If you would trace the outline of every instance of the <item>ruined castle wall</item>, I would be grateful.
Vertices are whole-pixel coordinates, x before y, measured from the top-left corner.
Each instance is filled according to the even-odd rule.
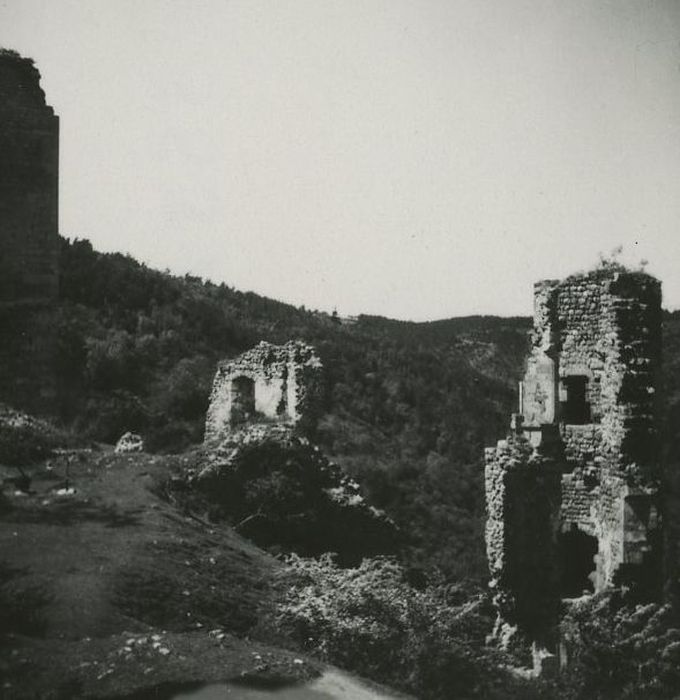
[[[524,384],[522,412],[527,426],[556,421],[568,426],[563,432],[568,460],[575,462],[598,461],[606,471],[621,473],[632,462],[649,471],[642,463],[653,455],[655,390],[660,359],[660,286],[654,279],[645,274],[614,271],[605,268],[594,273],[572,277],[561,283],[550,281],[537,284],[535,290],[535,319],[532,351],[528,361]],[[588,416],[579,422],[593,427],[574,426],[568,414],[569,383],[574,378],[583,378]]]
[[[659,462],[656,444],[657,387],[661,349],[661,285],[651,276],[609,265],[587,274],[573,276],[561,282],[550,280],[535,284],[535,309],[532,345],[521,390],[520,416],[513,416],[511,437],[486,453],[487,525],[487,549],[495,601],[503,620],[529,629],[532,621],[529,601],[550,600],[544,589],[553,585],[571,596],[594,583],[595,591],[627,579],[640,583],[656,567],[660,522],[658,499]],[[549,453],[544,440],[555,432],[559,437]],[[543,562],[549,571],[561,571],[561,583],[541,568]],[[544,534],[557,531],[557,540]]]
[[[602,433],[601,426],[594,424],[575,425],[561,424],[560,429],[565,446],[565,456],[569,469],[591,465],[595,465],[600,462],[596,459],[601,453]]]
[[[661,290],[659,282],[646,275],[621,275],[611,283],[611,292],[613,299],[612,310],[619,333],[619,361],[623,369],[617,404],[618,410],[617,416],[620,430],[618,444],[621,457],[617,465],[627,478],[632,478],[639,484],[659,477],[656,415],[658,407],[658,391],[661,360]]]
[[[45,96],[39,84],[40,76],[32,62],[11,51],[0,50],[0,303],[31,300],[55,299],[58,291],[58,187],[59,121],[52,108],[46,104]]]
[[[590,433],[591,437],[592,458],[601,463],[602,469],[609,473],[625,473],[634,461],[637,468],[649,470],[650,465],[642,466],[644,461],[655,462],[653,446],[654,432],[654,399],[660,356],[660,285],[652,278],[643,274],[604,270],[598,273],[571,278],[560,285],[555,298],[559,323],[559,367],[561,408],[567,398],[565,379],[579,375],[587,378],[586,397],[590,414],[589,424],[595,426]],[[584,448],[585,430],[572,427],[564,431],[567,455],[582,455],[590,451]]]
[[[276,422],[293,425],[315,414],[320,388],[321,364],[312,347],[299,342],[290,342],[283,346],[275,346],[263,341],[257,346],[231,361],[221,363],[216,372],[206,420],[205,442],[219,441],[234,428],[243,423]],[[246,412],[243,407],[252,403],[252,410]],[[251,391],[250,401],[243,395]]]
[[[657,282],[645,274],[603,270],[590,275],[571,278],[560,285],[556,297],[560,337],[559,368],[561,400],[566,400],[562,379],[577,375],[588,377],[586,397],[590,413],[589,422],[580,426],[562,422],[561,430],[568,470],[574,470],[576,479],[588,478],[597,482],[597,487],[587,497],[582,490],[574,490],[566,474],[563,480],[563,524],[572,522],[587,533],[593,531],[598,540],[597,577],[599,586],[611,584],[620,565],[638,560],[647,548],[647,535],[654,524],[645,513],[639,517],[629,517],[627,526],[624,515],[631,484],[647,484],[653,480],[656,468],[654,405],[658,367],[660,363],[660,288]],[[641,500],[651,503],[650,495],[641,495]],[[626,527],[636,534],[625,537]]]
[[[49,412],[55,407],[56,391],[55,355],[57,331],[53,305],[58,293],[58,189],[59,121],[52,108],[47,105],[40,84],[40,74],[31,61],[11,51],[0,49],[0,335],[0,400],[33,412]]]
[[[582,531],[591,536],[598,536],[595,517],[598,507],[600,492],[599,486],[587,486],[584,479],[572,474],[566,474],[562,476],[561,487],[562,498],[561,503],[561,530],[567,530],[572,524],[577,524]]]
[[[625,489],[625,484],[621,479],[614,477],[603,480],[600,487],[600,496],[595,521],[598,539],[598,557],[597,564],[598,588],[613,584],[616,569],[624,562],[623,516]]]
[[[512,435],[508,440],[499,441],[497,447],[486,450],[485,476],[487,499],[486,543],[494,602],[504,621],[511,625],[517,625],[525,632],[538,635],[556,620],[558,600],[558,572],[555,541],[559,527],[560,475],[558,465],[551,459],[534,450],[525,439]]]
[[[543,424],[553,423],[557,418],[557,400],[558,393],[556,352],[557,354],[557,323],[554,299],[557,282],[549,280],[535,284],[534,292],[534,327],[532,333],[532,349],[528,359],[522,389],[522,397],[520,409],[526,425],[537,427]]]

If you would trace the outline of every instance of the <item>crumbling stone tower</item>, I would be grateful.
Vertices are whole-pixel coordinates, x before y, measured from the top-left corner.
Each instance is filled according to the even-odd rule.
[[[305,422],[309,424],[314,422],[320,390],[321,363],[312,346],[299,341],[291,341],[282,346],[277,346],[262,340],[258,345],[236,358],[219,364],[214,380],[207,414],[204,439],[206,444],[218,443],[230,434],[246,425],[261,424],[276,424],[289,427]]]
[[[45,410],[55,396],[55,378],[53,369],[55,328],[52,306],[58,295],[58,195],[59,119],[46,101],[40,85],[40,75],[32,61],[10,50],[0,49],[0,327],[3,341],[0,348],[0,400],[35,410]]]
[[[46,104],[45,95],[40,86],[40,75],[30,59],[23,58],[13,51],[0,50],[0,302],[53,300],[57,297],[58,283],[58,189],[59,121],[52,108]]]
[[[657,448],[657,387],[661,350],[661,283],[645,273],[628,271],[617,265],[607,265],[591,273],[573,276],[563,281],[545,281],[535,284],[534,330],[524,380],[520,385],[519,413],[513,416],[511,434],[494,448],[486,449],[487,549],[492,586],[501,621],[541,640],[556,620],[559,601],[620,583],[647,585],[660,582],[660,518],[658,498],[659,460]]]

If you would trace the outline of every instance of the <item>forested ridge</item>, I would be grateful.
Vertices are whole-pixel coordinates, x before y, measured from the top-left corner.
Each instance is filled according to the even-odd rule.
[[[401,527],[410,544],[411,563],[437,566],[450,576],[482,580],[486,575],[483,547],[483,449],[504,436],[515,401],[532,319],[477,316],[422,323],[407,322],[366,315],[348,322],[330,314],[308,310],[190,276],[178,277],[143,266],[127,255],[97,253],[87,240],[61,240],[58,366],[61,421],[92,439],[113,442],[127,429],[142,433],[152,451],[178,451],[200,441],[216,361],[238,354],[263,339],[277,343],[300,337],[316,346],[326,369],[325,411],[315,438],[328,454],[358,479],[371,502],[387,511]],[[665,313],[666,388],[672,415],[677,423],[680,389],[679,375],[680,312]],[[671,441],[676,432],[672,426],[665,440]]]

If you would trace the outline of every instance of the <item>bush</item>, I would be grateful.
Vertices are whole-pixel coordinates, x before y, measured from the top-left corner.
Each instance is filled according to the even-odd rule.
[[[536,698],[541,686],[531,688],[502,669],[507,659],[483,645],[492,624],[492,613],[485,597],[479,593],[471,595],[459,587],[436,583],[417,591],[409,585],[405,570],[391,557],[377,557],[365,560],[355,569],[340,569],[329,554],[313,560],[292,555],[287,561],[289,568],[279,576],[284,598],[277,609],[277,622],[282,631],[294,638],[305,650],[317,654],[323,659],[377,680],[407,689],[422,698]]]
[[[307,556],[315,556],[329,551],[337,553],[344,565],[355,565],[365,556],[396,552],[399,544],[399,534],[392,521],[382,513],[369,506],[360,495],[358,484],[344,475],[337,465],[328,461],[320,451],[305,439],[296,437],[289,431],[274,426],[261,435],[257,428],[232,434],[221,446],[217,454],[211,454],[195,478],[190,477],[192,497],[203,500],[211,518],[217,520],[225,519],[232,523],[239,533],[263,547],[294,552]],[[191,507],[202,507],[198,502]]]
[[[19,467],[26,466],[40,461],[50,456],[55,448],[69,446],[74,443],[73,437],[57,429],[45,421],[33,417],[0,404],[0,463]]]
[[[599,698],[643,698],[648,699],[677,697],[680,686],[680,632],[677,615],[669,605],[652,604],[631,606],[623,604],[621,594],[617,592],[606,592],[579,601],[572,606],[563,619],[562,636],[569,652],[569,672],[561,678],[560,698],[595,700]]]

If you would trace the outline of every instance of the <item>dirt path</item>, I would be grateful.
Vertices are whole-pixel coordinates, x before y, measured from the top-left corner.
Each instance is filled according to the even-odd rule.
[[[264,690],[246,687],[233,683],[216,684],[173,695],[168,700],[406,700],[407,696],[394,694],[374,684],[370,684],[360,679],[335,669],[329,669],[316,679],[305,683],[273,690]]]

